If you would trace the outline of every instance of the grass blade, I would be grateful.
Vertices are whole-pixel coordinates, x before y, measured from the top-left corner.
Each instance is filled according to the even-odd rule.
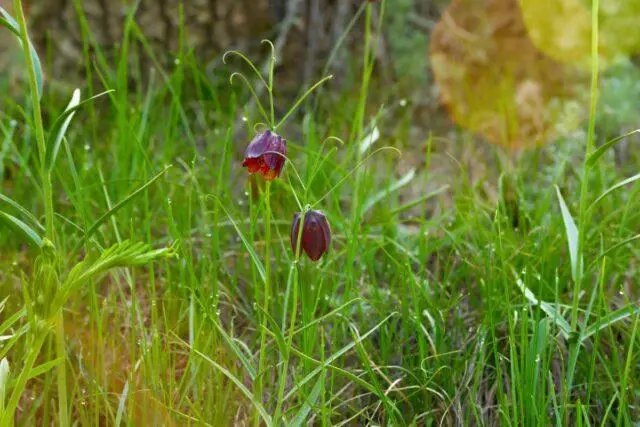
[[[45,159],[45,163],[47,170],[51,171],[55,162],[61,143],[72,120],[75,114],[75,110],[67,115],[62,121],[58,128],[54,125],[54,133],[50,136],[54,138],[47,143],[47,151]],[[78,105],[80,101],[80,90],[75,88],[71,99],[65,111],[69,111]]]
[[[578,241],[579,237],[578,230],[575,223],[558,187],[556,185],[556,191],[560,206],[566,234],[568,242],[569,252],[570,256],[572,277],[574,281],[577,280],[579,269],[581,268],[579,259],[578,248]]]
[[[307,383],[322,371],[328,367],[331,363],[352,349],[360,342],[364,340],[385,324],[388,320],[396,315],[396,312],[390,314],[368,331],[360,337],[357,341],[353,341],[346,345],[329,357],[324,360],[321,365],[318,366],[311,372],[298,382],[296,384],[284,397],[285,401],[295,394],[303,385]]]
[[[616,144],[622,140],[636,133],[640,132],[640,129],[636,129],[608,141],[596,149],[589,157],[586,162],[587,167],[593,167],[597,162],[602,155]]]
[[[581,337],[582,341],[617,322],[623,320],[628,317],[640,312],[640,307],[636,303],[632,303],[620,309],[610,313],[602,317],[596,322],[586,328]]]
[[[97,230],[100,226],[124,206],[143,192],[147,188],[153,184],[165,174],[172,166],[169,165],[150,180],[114,206],[102,215],[96,222],[92,224],[83,237],[74,248],[73,253],[76,253]]]
[[[36,231],[22,221],[11,215],[4,212],[0,211],[0,222],[3,221],[20,234],[31,244],[37,247],[43,247],[43,241]]]
[[[544,313],[548,315],[551,320],[558,326],[563,336],[567,339],[569,338],[571,331],[571,327],[564,317],[558,312],[553,304],[540,300],[534,294],[515,273],[516,283],[517,285],[527,300],[534,306],[539,306]]]
[[[38,96],[38,98],[41,98],[43,92],[44,78],[41,63],[33,44],[29,40],[29,47],[33,60],[36,77]],[[0,7],[0,25],[8,28],[17,38],[22,45],[20,29],[18,23],[4,8]]]
[[[0,193],[0,203],[4,203],[8,205],[18,212],[26,219],[28,219],[31,224],[36,226],[42,231],[44,231],[44,227],[42,225],[32,213],[17,202],[6,196]]]
[[[266,283],[266,274],[265,269],[257,254],[250,243],[225,207],[223,203],[216,197],[212,195],[208,196],[216,201],[227,216],[241,239],[244,245],[251,257],[253,262],[255,265],[263,282]]]
[[[228,370],[197,349],[191,349],[194,353],[198,355],[211,365],[217,370],[219,371],[235,384],[242,393],[254,406],[267,426],[271,426],[272,424],[271,416],[267,412],[264,407],[259,401],[255,400],[252,392],[235,376]],[[184,346],[190,347],[187,343],[176,337]]]
[[[10,371],[9,364],[6,358],[3,358],[0,362],[0,412],[4,411],[4,405],[7,386]]]
[[[80,101],[80,90],[76,89],[66,109],[55,121],[50,132],[46,147],[47,145],[47,150],[45,158],[45,165],[50,172],[55,164],[60,147],[69,125],[76,112],[88,103],[109,93],[114,92],[114,90],[109,90],[98,94],[83,101]]]
[[[250,361],[242,351],[235,343],[232,337],[227,334],[226,332],[216,320],[213,320],[212,322],[224,340],[227,345],[241,362],[251,379],[251,380],[255,380],[256,376],[256,372],[255,369]]]
[[[415,169],[411,169],[408,173],[385,189],[375,194],[365,202],[363,209],[363,214],[367,212],[372,208],[378,203],[383,200],[387,197],[394,192],[407,185],[414,179],[416,173]]]
[[[298,427],[302,426],[305,420],[311,411],[312,407],[316,406],[322,387],[323,381],[325,380],[324,376],[320,376],[313,388],[307,399],[305,399],[304,403],[295,416],[291,422],[291,426]]]
[[[589,206],[588,210],[591,210],[594,206],[608,195],[614,191],[626,185],[634,182],[640,179],[640,174],[637,174],[629,178],[625,179],[609,188],[605,191]]]

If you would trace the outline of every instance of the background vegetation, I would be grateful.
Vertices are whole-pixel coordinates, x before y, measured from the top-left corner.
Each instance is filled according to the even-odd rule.
[[[186,42],[189,28],[177,20],[176,44],[169,53],[147,35],[132,9],[127,8],[117,46],[94,41],[96,26],[77,13],[84,72],[62,74],[69,60],[55,63],[59,50],[36,40],[31,51],[19,0],[2,21],[21,39],[23,50],[5,27],[1,36],[15,47],[2,59],[12,64],[0,82],[0,291],[0,425],[210,425],[283,424],[302,425],[632,425],[640,420],[638,244],[640,220],[634,131],[637,127],[637,69],[631,59],[600,75],[596,55],[592,58],[589,120],[553,144],[514,153],[491,145],[453,124],[439,108],[427,57],[429,32],[407,31],[407,22],[428,26],[411,0],[369,1],[351,8],[342,32],[348,41],[317,51],[317,63],[305,77],[299,57],[276,48],[275,115],[281,119],[318,76],[335,75],[301,104],[278,131],[288,139],[289,159],[284,175],[270,186],[241,167],[243,152],[262,118],[250,91],[230,74],[241,70],[268,106],[269,92],[238,55],[209,62]],[[334,233],[330,251],[319,263],[294,259],[289,243],[291,220],[298,208],[296,197],[325,211]],[[257,38],[243,48],[268,80],[271,50]],[[45,77],[41,87],[37,52]]]

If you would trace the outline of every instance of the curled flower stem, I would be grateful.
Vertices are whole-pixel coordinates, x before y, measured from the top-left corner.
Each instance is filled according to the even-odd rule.
[[[267,89],[269,94],[270,108],[270,123],[275,131],[275,113],[273,92],[274,84],[274,75],[276,60],[275,51],[275,47],[271,41],[267,39],[262,39],[261,43],[270,45],[271,51],[271,56],[269,62],[269,72]]]
[[[231,50],[226,52],[223,56],[223,63],[227,64],[227,57],[231,55],[235,55],[239,57],[245,61],[268,89],[269,86],[260,72],[256,67],[251,60],[247,58],[244,54],[235,50]]]
[[[306,187],[302,179],[294,165],[294,163],[284,154],[279,152],[273,151],[265,151],[265,154],[276,154],[283,157],[287,160],[286,164],[291,166],[300,184],[305,191],[306,191]]]
[[[373,152],[363,159],[346,175],[337,183],[324,195],[314,203],[310,206],[313,207],[318,204],[332,193],[336,189],[340,186],[352,175],[365,163],[372,157],[378,153],[384,150],[390,150],[394,151],[399,154],[402,152],[396,148],[392,147],[381,147]]]
[[[321,148],[318,152],[316,160],[316,165],[313,170],[313,174],[309,180],[307,187],[310,187],[317,174],[319,173],[320,169],[324,164],[327,160],[337,149],[336,147],[332,147],[330,151],[323,157],[322,154],[325,144],[330,141],[335,141],[341,145],[345,145],[344,141],[340,138],[335,136],[330,136],[324,139],[322,143]],[[317,160],[322,157],[322,160]]]
[[[258,108],[265,119],[265,120],[269,121],[269,118],[255,90],[251,84],[248,80],[242,73],[238,72],[233,72],[230,77],[230,83],[233,84],[234,77],[239,77],[243,80],[245,84],[256,101]]]
[[[293,114],[304,100],[315,90],[327,81],[332,79],[334,77],[331,75],[329,75],[320,80],[306,91],[295,103],[290,109],[278,123],[278,124],[274,126],[274,130],[276,130]]]

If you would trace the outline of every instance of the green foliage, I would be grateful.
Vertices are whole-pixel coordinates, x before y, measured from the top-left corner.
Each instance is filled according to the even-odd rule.
[[[126,57],[153,54],[132,20],[114,65],[87,39],[86,62],[93,77],[82,90],[86,101],[107,91],[109,102],[89,103],[47,84],[42,103],[44,158],[38,151],[32,108],[3,110],[0,120],[10,178],[1,177],[0,216],[18,226],[18,233],[5,233],[5,221],[0,228],[0,424],[33,425],[223,425],[249,423],[274,425],[629,425],[639,419],[638,304],[640,201],[637,174],[622,173],[606,153],[619,142],[617,131],[586,156],[582,139],[536,149],[499,164],[501,154],[461,133],[454,144],[438,136],[415,138],[415,124],[400,122],[387,110],[371,111],[369,88],[393,97],[396,87],[378,87],[372,67],[375,62],[378,2],[360,15],[369,27],[361,84],[325,109],[303,101],[285,106],[267,77],[263,112],[238,103],[246,88],[228,84],[229,67],[210,75],[184,47],[173,63],[144,76]],[[288,161],[281,178],[269,184],[247,177],[240,158],[258,120],[278,127],[277,112],[288,119],[278,130],[288,138]],[[312,205],[327,213],[334,237],[331,248],[319,263],[297,258],[290,247],[291,215]],[[394,0],[388,2],[387,23],[411,39],[398,23],[414,3]],[[43,183],[51,177],[51,199],[46,198]]]

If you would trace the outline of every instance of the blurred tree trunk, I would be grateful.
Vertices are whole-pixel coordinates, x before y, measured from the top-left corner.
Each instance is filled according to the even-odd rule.
[[[184,48],[193,50],[199,62],[203,64],[219,64],[221,52],[230,49],[243,50],[254,58],[265,58],[259,42],[264,38],[281,42],[278,57],[281,67],[279,88],[296,91],[303,83],[308,83],[318,77],[332,49],[342,37],[355,13],[363,4],[364,0],[23,0],[29,16],[32,36],[46,62],[47,76],[67,81],[79,80],[84,74],[83,42],[87,39],[83,34],[81,22],[85,22],[90,34],[89,55],[103,54],[109,64],[114,68],[127,14],[136,2],[135,20],[159,59],[165,65],[172,64],[180,49],[181,20],[184,24]],[[384,40],[378,53],[385,56],[385,76],[391,76],[387,65],[397,61],[393,54],[427,56],[421,44],[404,42],[414,34],[427,34],[419,15],[428,14],[432,16],[446,0],[387,0],[386,22],[397,22],[396,29],[389,25],[381,36],[391,42],[389,51]],[[333,84],[337,85],[345,76],[348,65],[358,58],[362,47],[362,21],[360,19],[333,59],[330,70],[337,78]],[[146,55],[139,55],[143,72],[152,66]],[[0,0],[10,4],[11,0]]]

